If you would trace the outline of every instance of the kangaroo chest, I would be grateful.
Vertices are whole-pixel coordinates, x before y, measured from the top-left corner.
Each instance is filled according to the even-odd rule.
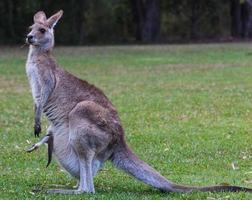
[[[39,81],[39,76],[37,67],[35,63],[30,59],[28,59],[26,65],[26,70],[27,76],[29,80],[30,85],[32,92],[33,100],[37,105],[40,99],[41,87],[41,85]]]

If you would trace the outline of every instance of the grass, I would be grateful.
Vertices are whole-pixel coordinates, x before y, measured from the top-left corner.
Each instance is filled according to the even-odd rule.
[[[200,186],[226,183],[252,187],[252,48],[250,44],[212,44],[206,45],[129,46],[97,47],[60,47],[55,49],[55,55],[60,65],[69,71],[101,88],[112,101],[117,108],[124,126],[127,140],[131,148],[145,161],[171,180],[177,183]],[[139,182],[113,167],[110,163],[106,164],[104,170],[100,171],[95,178],[96,195],[84,194],[80,196],[48,195],[31,192],[34,186],[47,186],[53,184],[59,184],[72,186],[76,183],[69,175],[62,171],[55,161],[46,169],[46,146],[41,147],[38,151],[27,155],[24,150],[39,139],[33,138],[33,110],[32,99],[27,79],[25,73],[25,64],[27,49],[0,47],[0,132],[1,136],[0,145],[0,199],[149,199],[252,199],[252,195],[247,193],[214,193],[168,194],[151,188]],[[43,119],[43,134],[48,123]]]

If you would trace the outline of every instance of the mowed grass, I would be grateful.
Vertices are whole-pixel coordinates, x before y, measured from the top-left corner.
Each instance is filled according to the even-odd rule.
[[[252,44],[211,44],[209,45],[184,45],[138,46],[88,47],[59,47],[55,49],[54,54],[59,64],[64,68],[79,77],[86,80],[102,89],[117,108],[121,118],[129,145],[139,157],[151,165],[166,177],[175,182],[195,186],[201,186],[226,183],[249,187],[252,187],[252,58]],[[252,199],[252,195],[247,193],[205,193],[173,194],[164,193],[147,186],[115,168],[108,162],[95,178],[96,195],[85,194],[77,196],[71,196],[37,193],[32,192],[33,187],[49,187],[54,184],[73,186],[77,183],[67,173],[63,172],[54,159],[49,168],[45,168],[47,160],[47,147],[43,146],[37,151],[30,154],[24,153],[26,149],[39,139],[33,137],[33,104],[29,86],[25,73],[25,64],[27,49],[1,47],[0,52],[0,168],[0,199],[169,199]],[[42,127],[43,131],[42,136],[46,133],[47,122],[44,117]]]

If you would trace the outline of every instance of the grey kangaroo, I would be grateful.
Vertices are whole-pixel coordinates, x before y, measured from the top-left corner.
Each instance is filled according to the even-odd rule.
[[[34,130],[36,137],[41,132],[40,119],[43,112],[45,114],[50,123],[47,134],[37,143],[32,146],[28,151],[31,152],[44,143],[48,143],[49,164],[51,160],[51,153],[57,159],[62,167],[74,177],[78,180],[77,188],[69,189],[49,189],[45,192],[53,193],[74,194],[80,194],[86,192],[95,193],[93,178],[106,160],[110,160],[117,168],[123,170],[137,179],[153,187],[163,191],[172,192],[184,192],[201,191],[205,192],[242,191],[251,192],[252,189],[236,186],[229,186],[225,185],[202,187],[193,187],[174,184],[136,156],[130,149],[125,142],[124,133],[118,114],[115,108],[102,91],[89,83],[78,78],[58,67],[51,54],[54,44],[54,27],[63,14],[62,9],[48,19],[43,11],[39,11],[34,16],[34,24],[30,27],[31,31],[27,36],[26,41],[30,46],[26,66],[26,70],[30,85],[35,106],[35,123]]]

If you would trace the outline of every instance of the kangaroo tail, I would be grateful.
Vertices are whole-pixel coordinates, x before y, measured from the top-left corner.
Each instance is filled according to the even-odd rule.
[[[236,186],[222,185],[203,187],[193,187],[175,184],[168,180],[155,170],[147,164],[141,160],[130,150],[128,146],[124,143],[123,145],[117,147],[113,154],[112,153],[111,159],[112,163],[118,168],[126,172],[134,177],[139,180],[151,186],[163,191],[172,192],[191,192],[195,191],[208,192],[224,192],[228,191],[233,192],[243,191],[248,192],[252,192],[252,189],[243,187]]]

